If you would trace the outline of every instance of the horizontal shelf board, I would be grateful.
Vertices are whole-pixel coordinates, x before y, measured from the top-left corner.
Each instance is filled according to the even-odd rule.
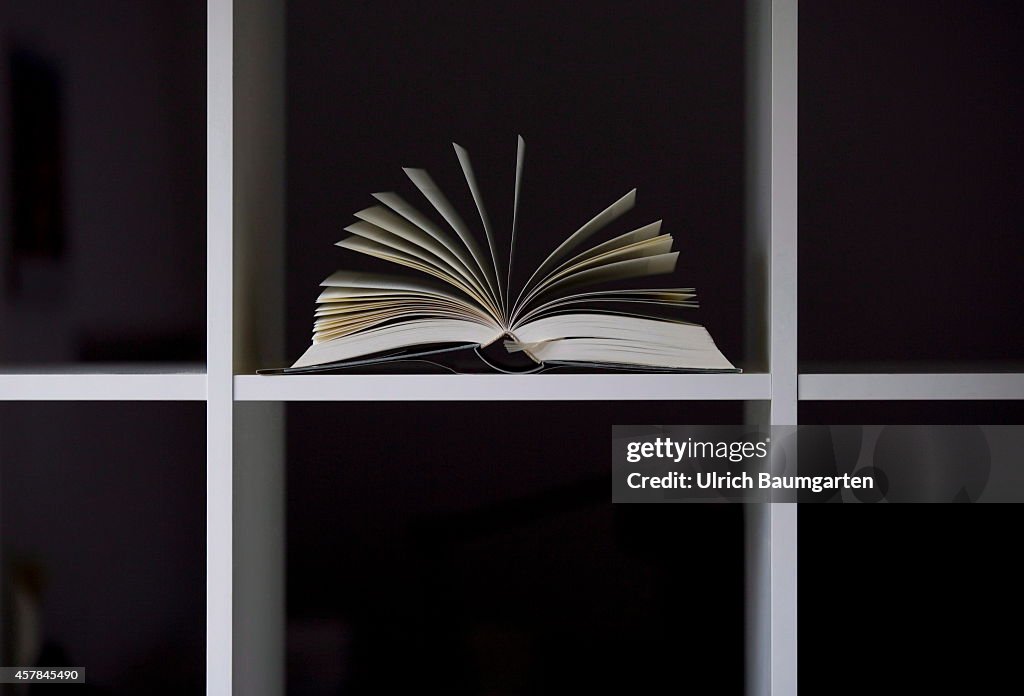
[[[98,364],[62,365],[8,366],[0,367],[0,401],[201,401],[206,399],[206,376],[203,364]]]
[[[763,373],[744,374],[586,374],[564,375],[278,375],[272,376],[240,375],[235,377],[235,399],[242,401],[504,401],[671,400],[768,400],[771,394],[770,375]]]
[[[1024,361],[992,360],[988,361],[926,360],[890,360],[886,361],[851,361],[831,362],[799,361],[799,374],[957,374],[1024,373]]]
[[[798,379],[799,400],[985,400],[1024,399],[1024,372],[1007,373],[978,372],[974,373],[879,373],[867,374],[847,373],[825,374],[801,374]]]

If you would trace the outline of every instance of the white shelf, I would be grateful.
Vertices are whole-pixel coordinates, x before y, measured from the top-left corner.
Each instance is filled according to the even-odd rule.
[[[0,371],[0,401],[201,401],[206,399],[206,377],[203,364],[166,364],[112,365],[95,365],[3,367]]]
[[[238,375],[234,377],[234,401],[447,401],[730,400],[753,401],[772,399],[771,375],[764,373],[737,374],[523,375],[300,375],[278,376]],[[16,366],[0,368],[0,401],[202,401],[206,399],[206,376],[202,364],[139,365]],[[800,401],[923,400],[1024,400],[1024,372],[1000,373],[800,373],[798,383]]]
[[[741,374],[666,374],[482,375],[242,375],[234,377],[234,396],[236,401],[554,401],[563,400],[582,401],[597,400],[618,401],[641,400],[767,400],[771,398],[771,376],[765,373]]]
[[[987,400],[1024,399],[1024,373],[870,373],[800,374],[798,381],[799,400]]]

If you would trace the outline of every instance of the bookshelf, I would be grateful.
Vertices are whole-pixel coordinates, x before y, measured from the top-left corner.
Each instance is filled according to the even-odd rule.
[[[748,9],[748,142],[747,277],[748,361],[740,375],[391,376],[294,376],[266,378],[252,374],[257,366],[283,363],[283,269],[280,261],[284,229],[284,8],[281,0],[209,0],[207,19],[207,193],[206,364],[32,367],[0,369],[0,401],[200,401],[206,403],[207,585],[207,694],[283,694],[283,533],[284,401],[417,401],[730,400],[748,402],[751,423],[796,424],[798,401],[857,400],[1024,400],[1024,368],[967,370],[956,364],[919,373],[909,363],[867,372],[855,365],[829,371],[799,370],[797,356],[797,0],[751,0]],[[796,506],[780,505],[748,513],[749,608],[748,659],[751,694],[796,694]]]

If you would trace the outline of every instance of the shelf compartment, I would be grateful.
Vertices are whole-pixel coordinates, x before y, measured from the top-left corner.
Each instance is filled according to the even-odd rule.
[[[206,399],[206,376],[203,364],[183,363],[133,365],[133,364],[6,367],[0,370],[0,401],[201,401]]]
[[[688,672],[687,681],[701,691],[742,692],[744,520],[741,505],[611,505],[608,449],[612,424],[674,421],[734,422],[743,409],[739,403],[590,403],[584,404],[439,404],[427,409],[415,404],[292,404],[287,407],[287,464],[279,467],[286,481],[286,609],[288,693],[341,692],[367,681],[382,692],[486,690],[486,684],[523,684],[526,692],[597,692],[599,682],[629,693],[650,693],[675,665],[667,658],[638,681],[629,665],[595,673],[584,668],[598,655],[689,654],[701,665]],[[381,658],[410,643],[419,646],[408,671],[397,673]],[[664,608],[681,592],[703,598],[698,606]],[[680,548],[679,533],[696,525],[707,530]],[[700,633],[674,630],[680,620],[705,627]],[[383,441],[379,429],[381,423],[395,424]],[[612,594],[628,599],[609,603]]]
[[[57,655],[48,664],[84,665],[90,689],[103,694],[201,694],[204,665],[205,512],[204,409],[200,403],[9,403],[0,405],[0,541],[3,551],[5,594],[19,598],[16,612],[6,601],[0,609],[0,620],[20,636],[39,636],[21,644],[39,651],[39,664],[47,664],[47,655]]]
[[[204,360],[205,193],[204,161],[205,29],[206,1],[89,4],[13,0],[2,5],[0,47],[0,134],[0,259],[0,363],[51,365],[71,363],[190,361]]]
[[[242,401],[588,401],[681,400],[768,400],[771,395],[771,379],[768,373],[746,373],[742,374],[679,374],[477,375],[304,375],[270,376],[240,375],[235,377],[235,400]]]
[[[236,252],[247,260],[270,254],[265,267],[237,279],[236,313],[253,317],[254,334],[280,342],[290,362],[306,350],[318,283],[337,269],[394,272],[394,267],[333,247],[355,212],[372,204],[374,187],[393,186],[415,206],[429,205],[401,172],[404,165],[424,166],[470,225],[478,215],[449,141],[454,138],[470,152],[498,245],[505,255],[511,234],[516,134],[524,136],[527,150],[515,244],[512,286],[520,288],[545,257],[591,216],[636,186],[637,209],[593,237],[593,244],[661,217],[682,253],[676,275],[651,280],[653,286],[695,286],[702,306],[678,317],[705,325],[729,360],[768,367],[766,343],[745,336],[745,327],[767,324],[767,240],[746,235],[745,19],[743,3],[627,5],[610,14],[606,8],[574,5],[572,27],[551,35],[567,8],[544,4],[510,18],[499,7],[406,8],[306,0],[287,5],[284,131],[287,143],[284,171],[286,235],[262,226],[275,215],[264,214],[265,190],[276,190],[278,170],[264,171],[250,224],[236,227]],[[235,139],[237,177],[252,181],[254,168],[279,155],[278,143],[256,135]],[[276,363],[239,332],[235,366],[237,374]],[[247,90],[236,104],[236,120],[255,118]],[[422,34],[424,23],[447,26],[445,43]],[[498,79],[503,89],[466,92],[464,85]],[[238,68],[257,72],[258,60],[245,51]],[[390,105],[372,113],[351,105],[362,102]],[[367,133],[400,132],[399,138],[366,138]],[[323,100],[323,95],[341,90],[348,100]],[[359,162],[356,172],[338,163]],[[283,286],[283,310],[275,289]]]
[[[1019,88],[1024,18],[1015,4],[958,3],[955,10],[936,12],[932,4],[804,3],[800,12],[799,117],[799,343],[801,360],[908,360],[987,361],[1020,360],[1024,328],[1024,308],[1019,299],[1020,260],[1024,255],[1024,210],[1019,203],[1019,148],[1006,146],[1017,142],[1024,122],[1024,98]],[[957,372],[974,372],[964,364]]]

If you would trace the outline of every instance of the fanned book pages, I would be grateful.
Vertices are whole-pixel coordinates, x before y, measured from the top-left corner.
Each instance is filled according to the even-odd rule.
[[[678,262],[671,235],[662,233],[660,220],[595,243],[595,237],[635,206],[634,189],[567,236],[523,282],[512,282],[516,239],[532,231],[517,229],[525,147],[519,137],[511,225],[506,248],[500,248],[466,150],[455,144],[456,155],[476,209],[469,225],[424,169],[403,170],[433,210],[429,217],[395,193],[373,194],[378,204],[355,213],[356,221],[344,229],[351,235],[336,245],[414,271],[404,275],[339,270],[325,280],[317,301],[311,345],[292,367],[262,373],[316,372],[399,363],[468,364],[499,372],[537,372],[554,369],[604,369],[665,372],[737,372],[702,326],[682,321],[681,312],[696,306],[694,288],[634,288],[637,279],[673,273]]]

